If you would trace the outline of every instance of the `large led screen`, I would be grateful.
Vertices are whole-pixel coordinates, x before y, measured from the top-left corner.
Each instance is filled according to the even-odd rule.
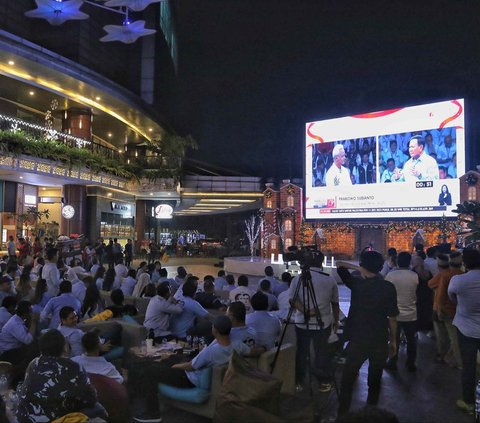
[[[459,177],[465,173],[465,146],[464,99],[448,101],[363,114],[328,120],[306,123],[305,207],[307,219],[393,218],[422,218],[448,216],[456,216],[452,211],[459,202]]]

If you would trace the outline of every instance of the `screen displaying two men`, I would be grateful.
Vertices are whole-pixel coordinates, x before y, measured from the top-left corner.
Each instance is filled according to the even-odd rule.
[[[342,118],[306,123],[306,218],[336,219],[353,218],[416,218],[447,216],[456,216],[451,211],[459,201],[459,178],[465,171],[464,100],[460,99],[450,101],[364,114]]]

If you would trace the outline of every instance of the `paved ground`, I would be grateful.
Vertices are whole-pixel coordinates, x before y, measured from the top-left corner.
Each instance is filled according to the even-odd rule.
[[[473,419],[455,408],[455,402],[461,395],[460,372],[445,365],[434,363],[435,350],[434,341],[423,334],[419,334],[419,341],[417,365],[417,373],[409,373],[403,367],[406,352],[403,347],[400,353],[399,370],[395,373],[384,372],[382,383],[382,392],[380,398],[380,405],[396,414],[401,422],[472,423]],[[321,394],[315,389],[307,389],[294,397],[287,397],[282,399],[282,416],[292,416],[292,421],[305,421],[305,419],[293,418],[293,415],[303,413],[311,407],[316,407],[315,422],[321,422],[334,421],[337,404],[335,393]],[[184,264],[187,271],[202,277],[206,274],[216,274],[220,268],[213,266],[219,259],[179,259],[173,258],[167,264],[169,276],[174,276],[178,265]],[[358,408],[364,405],[367,394],[367,379],[368,363],[362,367],[354,392],[352,408]],[[163,422],[207,422],[210,420],[184,412],[169,408],[165,413]],[[340,305],[343,312],[348,313],[350,298],[349,290],[345,286],[339,285]],[[341,367],[337,371],[340,376]]]

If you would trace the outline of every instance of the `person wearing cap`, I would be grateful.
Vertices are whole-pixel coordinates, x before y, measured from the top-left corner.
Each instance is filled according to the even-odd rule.
[[[158,394],[158,384],[160,383],[180,388],[194,388],[201,382],[203,372],[212,367],[223,365],[229,361],[234,350],[243,355],[250,355],[251,349],[243,342],[232,343],[230,339],[232,324],[227,316],[222,315],[216,317],[213,322],[212,335],[216,339],[205,348],[191,361],[174,365],[170,367],[162,363],[155,362],[149,363],[151,365],[140,364],[137,368],[128,370],[130,377],[128,383],[132,394],[130,398],[133,400],[135,394],[142,393],[142,398],[137,399],[143,403],[139,409],[146,408],[146,412],[135,415],[134,420],[138,422],[160,422]],[[189,283],[185,282],[184,288]]]
[[[437,257],[437,264],[439,271],[428,283],[429,287],[434,290],[433,317],[433,321],[436,339],[436,348],[437,350],[436,361],[440,363],[446,362],[454,367],[460,368],[462,366],[456,328],[452,324],[456,309],[456,304],[451,301],[448,296],[448,287],[452,277],[463,273],[460,269],[462,265],[462,256],[460,252],[454,252],[449,256],[445,254],[439,254]]]
[[[448,294],[451,300],[457,305],[453,324],[457,329],[458,338],[463,366],[461,378],[462,386],[462,399],[457,401],[456,406],[472,415],[475,408],[475,390],[476,376],[477,354],[480,349],[480,251],[473,249],[465,249],[462,255],[464,265],[467,271],[466,273],[453,276],[448,287]]]
[[[439,180],[439,171],[437,162],[434,158],[429,156],[424,150],[425,146],[425,141],[422,136],[417,135],[410,138],[408,150],[410,155],[410,159],[405,164],[400,174],[400,180],[406,181]]]
[[[345,414],[350,408],[354,383],[357,378],[358,372],[365,360],[369,359],[368,378],[368,390],[367,405],[377,405],[379,398],[382,374],[388,357],[393,357],[397,350],[396,343],[397,317],[399,313],[397,305],[397,295],[394,285],[390,282],[383,279],[379,273],[383,267],[384,259],[378,251],[363,251],[360,256],[360,266],[342,261],[337,261],[337,272],[341,279],[351,291],[351,304],[344,332],[345,337],[349,342],[348,352],[342,376],[339,403],[339,415]],[[360,271],[361,277],[355,277],[350,273],[349,269]]]
[[[344,166],[346,158],[346,154],[344,148],[342,144],[336,144],[332,151],[333,163],[330,167],[326,174],[325,181],[326,179],[326,186],[330,187],[342,185],[352,185],[350,174],[350,170]]]
[[[396,370],[397,364],[401,329],[405,334],[407,345],[407,357],[406,364],[407,370],[412,372],[416,370],[415,362],[416,358],[417,341],[416,336],[417,310],[417,288],[419,283],[419,279],[417,274],[409,269],[411,261],[411,254],[407,252],[400,252],[397,259],[398,268],[388,273],[385,278],[386,281],[390,281],[395,287],[397,295],[397,302],[399,313],[397,320],[396,354],[389,359],[386,368],[392,370]]]

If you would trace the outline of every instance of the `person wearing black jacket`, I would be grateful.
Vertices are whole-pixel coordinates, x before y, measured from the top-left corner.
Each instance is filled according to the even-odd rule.
[[[377,405],[379,397],[382,373],[388,357],[394,356],[396,352],[396,317],[399,313],[397,305],[397,294],[393,284],[384,280],[379,273],[383,266],[384,261],[382,255],[376,251],[363,251],[360,257],[360,266],[341,261],[337,261],[337,272],[342,280],[351,291],[351,304],[344,333],[349,343],[347,356],[342,376],[339,403],[339,415],[345,414],[349,409],[351,404],[353,385],[357,377],[358,372],[365,360],[369,359],[368,380],[368,392],[367,405]],[[348,269],[360,271],[361,277],[354,277]]]

